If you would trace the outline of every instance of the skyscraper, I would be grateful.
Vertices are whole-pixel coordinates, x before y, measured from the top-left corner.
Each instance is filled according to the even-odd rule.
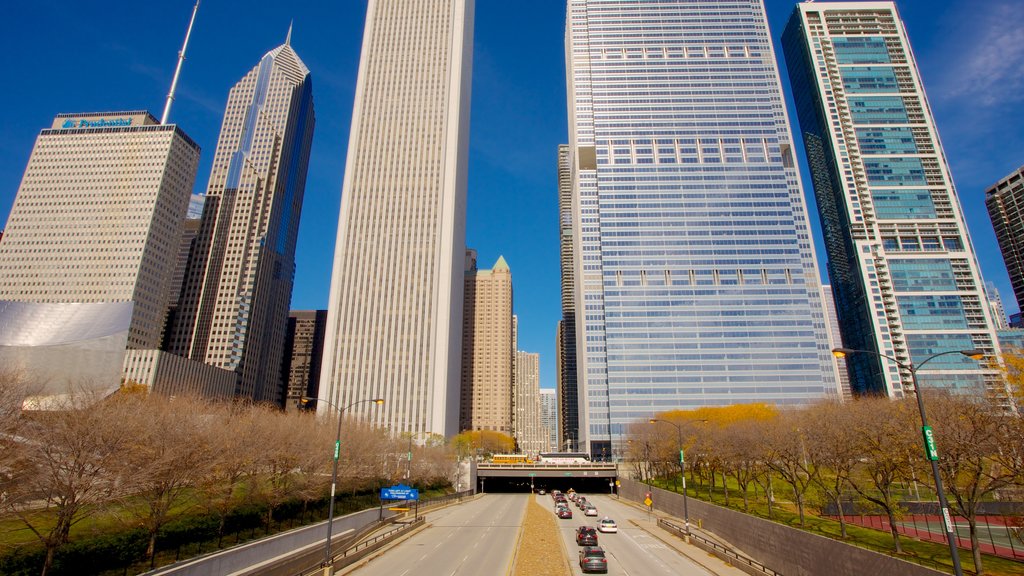
[[[558,356],[556,389],[559,397],[558,406],[561,412],[558,421],[561,427],[559,434],[562,443],[576,446],[579,438],[578,423],[578,398],[577,383],[575,293],[573,249],[574,245],[573,224],[573,191],[571,158],[569,145],[559,145],[557,163],[558,189],[561,296],[562,318],[558,325]],[[560,444],[556,441],[554,449]]]
[[[544,450],[546,443],[546,436],[541,424],[541,412],[539,378],[539,354],[521,351],[517,351],[515,363],[513,428],[515,440],[520,453],[535,456]]]
[[[760,1],[697,2],[693,1],[569,0],[567,18],[567,64],[573,204],[575,292],[580,447],[595,455],[616,456],[628,424],[666,410],[754,402],[790,405],[810,402],[836,391],[809,225],[764,9]]]
[[[547,437],[543,451],[556,451],[559,449],[558,440],[558,432],[559,428],[558,423],[558,398],[556,390],[548,388],[540,388],[541,417],[541,424]]]
[[[370,411],[363,405],[351,408],[396,432],[456,433],[458,427],[462,316],[469,103],[474,0],[369,0],[345,172],[331,286],[320,397],[341,408],[364,399],[385,398],[385,405]],[[317,409],[330,411],[325,401]]]
[[[459,430],[495,430],[513,436],[513,385],[516,367],[515,332],[513,317],[513,292],[511,271],[501,256],[490,270],[478,270],[474,251],[468,250],[466,261],[462,341],[462,368]]]
[[[315,397],[319,387],[319,380],[322,363],[323,346],[327,315],[327,310],[301,310],[289,312],[285,350],[282,369],[282,375],[284,391],[284,407],[286,411],[294,411],[301,406],[300,399],[305,396]]]
[[[161,125],[146,110],[103,113],[61,114],[38,136],[8,220],[0,250],[0,300],[39,303],[131,303],[127,348],[158,348],[171,295],[169,289],[182,229],[199,160],[200,147],[175,125]]]
[[[253,69],[231,89],[209,181],[200,227],[189,260],[188,269],[168,347],[170,353],[238,373],[236,396],[281,404],[280,374],[293,281],[295,249],[315,120],[310,72],[290,45],[291,30],[284,44],[268,52]]]
[[[1024,165],[1000,180],[986,191],[986,205],[1013,288],[1018,307],[1024,306]]]
[[[903,25],[892,2],[801,3],[796,7],[782,38],[829,257],[828,266],[845,346],[891,356],[903,363],[918,365],[935,353],[979,348],[990,354],[999,352],[980,272],[926,96]],[[916,376],[921,386],[977,391],[986,386],[1002,395],[1000,377],[964,356],[954,353],[929,362]],[[852,391],[899,397],[913,390],[912,373],[874,354],[848,355]]]
[[[829,330],[830,346],[834,348],[844,347],[834,297],[832,293],[831,286],[826,284],[822,286],[822,297],[826,315],[827,325]],[[844,400],[852,400],[852,391],[850,385],[849,373],[847,367],[846,358],[834,357],[837,375],[837,385],[838,395]]]

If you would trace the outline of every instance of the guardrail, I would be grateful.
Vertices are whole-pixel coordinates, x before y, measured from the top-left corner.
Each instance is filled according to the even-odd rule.
[[[695,533],[691,530],[689,534],[689,538],[696,541],[698,546],[726,561],[730,562],[749,573],[748,569],[754,571],[758,574],[763,574],[771,576],[783,576],[757,561],[721,544]],[[658,519],[658,525],[682,538],[687,536],[685,528],[666,519]]]
[[[339,554],[333,555],[332,560],[335,570],[346,567],[365,557],[399,536],[404,532],[420,526],[425,523],[425,517],[421,517],[380,534],[368,540],[363,541]],[[315,566],[299,572],[296,576],[314,576],[323,572],[323,566]]]

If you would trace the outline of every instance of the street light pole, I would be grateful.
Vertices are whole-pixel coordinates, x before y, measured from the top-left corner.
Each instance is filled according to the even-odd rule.
[[[364,403],[372,403],[376,405],[382,405],[385,401],[379,398],[359,400],[340,408],[328,400],[302,396],[300,400],[303,405],[312,401],[324,402],[338,411],[338,421],[334,455],[328,517],[325,547],[325,556],[322,566],[324,576],[333,576],[333,564],[331,556],[331,546],[334,515],[334,504],[339,461],[340,457],[341,428],[344,412],[353,406]]]
[[[947,500],[944,491],[938,465],[938,453],[931,427],[928,425],[923,398],[917,378],[917,371],[929,361],[937,357],[950,354],[960,354],[975,360],[979,360],[985,356],[984,351],[976,349],[966,350],[956,350],[941,352],[926,358],[916,366],[902,362],[893,357],[870,350],[860,350],[845,348],[836,348],[831,351],[835,357],[841,358],[854,353],[866,353],[890,360],[910,372],[920,416],[926,457],[930,462],[947,538],[954,570],[955,576],[963,576],[956,540],[955,528],[952,521]]]
[[[688,499],[685,472],[685,461],[681,426],[671,421],[658,419],[650,419],[648,422],[652,424],[660,422],[672,425],[677,430],[677,444],[679,452],[679,464],[682,481],[684,513],[684,522],[686,538],[687,543],[689,543],[690,531],[688,513]]]

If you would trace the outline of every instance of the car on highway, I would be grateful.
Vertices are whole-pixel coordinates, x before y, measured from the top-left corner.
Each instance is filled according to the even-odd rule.
[[[573,515],[571,511],[568,507],[561,507],[557,509],[556,513],[560,519],[572,519]]]
[[[541,488],[538,492],[539,495],[545,495],[546,493],[545,489]]]
[[[616,522],[612,519],[605,517],[599,521],[597,526],[597,530],[603,533],[617,533],[617,526]]]
[[[598,546],[584,546],[579,553],[579,566],[584,573],[597,572],[608,573],[607,562],[604,550]]]
[[[587,502],[586,498],[581,496],[575,500],[575,502],[578,508],[582,510],[586,506]]]
[[[585,516],[592,516],[596,517],[598,514],[598,512],[595,506],[591,505],[587,505],[584,509],[584,512]]]
[[[598,546],[598,537],[596,529],[593,526],[579,526],[576,531],[576,543],[580,546]]]

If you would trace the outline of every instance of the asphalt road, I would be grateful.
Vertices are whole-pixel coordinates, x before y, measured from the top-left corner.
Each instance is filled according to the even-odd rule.
[[[430,526],[354,572],[358,576],[476,576],[505,574],[513,555],[519,530],[523,520],[528,494],[488,494],[476,500],[429,513],[427,521]]]
[[[558,521],[575,574],[582,574],[578,564],[578,547],[575,540],[575,529],[582,524],[596,527],[598,520],[606,516],[615,520],[618,525],[618,533],[598,533],[598,544],[605,550],[608,561],[608,575],[616,576],[710,576],[710,573],[642,529],[630,523],[629,519],[646,520],[646,513],[616,500],[605,494],[586,494],[587,500],[597,507],[598,517],[587,517],[570,502],[573,518]],[[539,502],[553,512],[554,504],[550,496],[537,496]]]

